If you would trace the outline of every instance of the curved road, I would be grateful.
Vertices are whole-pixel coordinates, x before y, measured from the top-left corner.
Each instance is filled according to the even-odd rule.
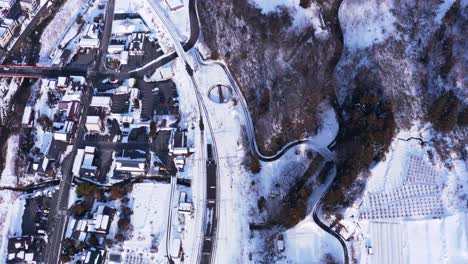
[[[325,196],[329,189],[327,189],[327,191],[325,191],[323,196],[315,203],[313,209],[313,219],[316,224],[325,231],[335,237],[340,243],[343,249],[344,253],[344,263],[347,264],[349,263],[349,258],[348,251],[345,239],[338,233],[333,230],[328,226],[321,221],[317,214],[317,212],[322,202],[323,197],[325,197]]]

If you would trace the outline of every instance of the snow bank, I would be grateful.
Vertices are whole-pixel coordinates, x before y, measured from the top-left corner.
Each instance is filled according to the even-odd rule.
[[[339,9],[339,17],[341,26],[343,33],[345,47],[351,50],[365,48],[377,43],[382,42],[394,33],[395,30],[394,23],[396,19],[391,13],[392,6],[390,1],[372,0],[368,1],[360,0],[344,0]]]
[[[7,144],[7,152],[5,162],[5,167],[1,175],[0,182],[0,186],[16,186],[17,182],[17,178],[15,166],[16,158],[18,150],[19,142],[19,135],[13,135],[9,137]]]
[[[289,230],[285,234],[285,253],[287,257],[288,263],[322,263],[325,255],[328,254],[332,255],[339,263],[343,263],[343,250],[338,240],[320,228],[313,220],[311,215],[302,221],[295,227]]]

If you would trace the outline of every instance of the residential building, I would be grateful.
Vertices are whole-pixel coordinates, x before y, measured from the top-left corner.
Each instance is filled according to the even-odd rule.
[[[107,96],[93,96],[91,101],[90,106],[91,107],[101,110],[103,110],[107,113],[109,113],[111,110],[112,105],[112,101],[111,97]]]
[[[40,2],[40,0],[20,0],[19,2],[22,10],[29,12],[30,14],[35,12],[39,6]]]
[[[105,255],[105,250],[100,250],[93,248],[94,249],[89,249],[82,260],[84,264],[100,264],[104,263]]]
[[[76,129],[76,123],[73,121],[66,120],[64,124],[62,128],[62,129],[59,130],[54,132],[54,139],[59,141],[68,142],[70,142],[69,141],[71,137],[74,133]]]
[[[117,20],[113,20],[112,25],[112,35],[115,36],[122,36],[129,35],[135,33],[145,33],[149,32],[149,29],[141,18],[126,18],[128,19]]]
[[[92,232],[104,234],[108,234],[113,218],[117,210],[108,206],[99,205],[96,210],[91,221],[88,221],[87,230],[88,232]]]
[[[7,256],[6,263],[42,263],[44,259],[43,252],[46,246],[46,243],[43,238],[39,237],[27,236],[21,237],[12,237],[8,239]]]
[[[132,176],[140,176],[146,174],[147,166],[148,155],[147,155],[146,151],[135,149],[129,150],[123,150],[117,153],[114,153],[114,158],[115,168],[112,175],[111,179],[111,183],[118,182]]]
[[[82,159],[82,163],[79,172],[79,176],[89,178],[94,178],[97,176],[98,170],[97,166],[95,164],[95,154],[96,150],[95,147],[87,146],[86,146],[84,150],[84,154]]]
[[[85,126],[88,132],[93,133],[98,133],[103,132],[103,123],[100,117],[98,116],[88,116],[86,120],[86,122]]]
[[[5,48],[8,44],[13,36],[15,30],[18,24],[15,20],[5,18],[0,21],[0,47]]]
[[[83,37],[83,38],[80,39],[79,46],[82,48],[86,48],[95,49],[99,48],[100,43],[99,39]]]

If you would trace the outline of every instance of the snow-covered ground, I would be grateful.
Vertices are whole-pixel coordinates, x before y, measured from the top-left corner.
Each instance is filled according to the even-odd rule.
[[[328,36],[328,33],[320,11],[320,7],[316,3],[312,2],[310,7],[306,8],[303,8],[299,5],[301,1],[299,0],[249,0],[254,4],[261,9],[263,13],[267,13],[274,12],[280,8],[285,7],[289,9],[294,19],[293,24],[294,28],[301,28],[308,25],[312,25],[315,31],[315,37],[324,37]]]
[[[186,40],[190,37],[190,26],[189,13],[188,15],[189,10],[188,8],[189,4],[189,0],[181,0],[182,4],[183,2],[183,7],[180,8],[176,10],[170,10],[169,7],[164,0],[159,0],[159,3],[161,7],[168,16],[169,18],[174,24],[178,34],[184,42]]]
[[[344,0],[340,6],[339,13],[340,24],[342,28],[345,46],[347,49],[360,49],[368,47],[375,43],[383,42],[386,39],[395,31],[394,23],[396,20],[391,12],[392,5],[388,1],[370,0],[372,1],[352,0]]]
[[[11,101],[13,97],[18,89],[20,84],[22,81],[22,79],[14,78],[11,79],[7,78],[1,78],[0,81],[0,124],[5,119],[12,105]]]
[[[383,263],[393,264],[408,263],[421,263],[434,264],[438,263],[455,264],[468,263],[468,214],[465,212],[460,212],[454,215],[442,218],[413,221],[405,221],[393,222],[395,221],[382,222],[364,221],[360,222],[362,231],[367,234],[367,238],[366,242],[373,248],[374,254],[369,256],[365,247],[361,247],[361,259],[360,263],[366,264]]]
[[[283,263],[324,263],[324,256],[330,254],[336,260],[342,260],[342,252],[343,250],[338,240],[320,228],[313,220],[311,214],[295,227],[285,232],[285,252],[287,259]]]
[[[131,218],[131,223],[133,227],[129,240],[124,241],[122,245],[110,250],[120,251],[120,248],[123,249],[122,258],[126,264],[130,262],[128,260],[141,257],[144,263],[166,263],[165,250],[165,245],[169,204],[170,188],[170,184],[150,183],[139,183],[134,185],[130,198],[131,207],[133,211]]]
[[[354,236],[353,248],[355,253],[354,258],[359,259],[361,263],[466,263],[468,259],[468,235],[467,215],[468,207],[466,201],[468,194],[466,161],[453,157],[451,170],[447,168],[430,145],[421,146],[418,140],[401,140],[412,137],[419,137],[426,141],[432,137],[428,130],[420,130],[414,128],[410,131],[402,131],[396,137],[385,160],[375,165],[371,170],[371,174],[362,199],[362,204],[348,208],[345,214],[345,220],[340,222],[347,228],[347,235]],[[372,247],[373,255],[368,254],[368,247]],[[433,157],[428,157],[428,152],[433,153]]]
[[[19,194],[15,192],[7,190],[0,190],[0,263],[5,263],[8,238],[10,236],[21,235],[21,225],[25,202],[24,198],[19,198]],[[19,136],[17,135],[12,135],[8,140],[7,152],[5,164],[5,167],[1,175],[0,182],[0,186],[16,186],[17,178],[15,168],[15,159],[17,151]]]

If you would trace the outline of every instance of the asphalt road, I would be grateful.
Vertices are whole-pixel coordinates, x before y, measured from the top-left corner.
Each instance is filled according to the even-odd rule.
[[[109,45],[111,35],[113,18],[114,14],[115,4],[115,0],[108,0],[106,7],[106,12],[104,29],[101,36],[99,52],[97,58],[97,71],[100,72],[104,72],[105,64],[105,55],[107,54],[107,50]]]
[[[323,198],[327,192],[326,191],[320,200],[314,205],[313,212],[313,219],[316,224],[325,231],[335,237],[340,243],[343,249],[344,253],[344,263],[347,264],[349,263],[349,258],[347,246],[345,241],[343,237],[338,233],[333,230],[328,226],[323,223],[318,216],[317,213]]]
[[[50,205],[56,207],[56,214],[48,217],[54,217],[55,221],[55,226],[51,234],[49,234],[49,242],[46,249],[45,262],[51,264],[59,263],[59,259],[61,252],[61,244],[68,221],[68,204],[69,192],[73,179],[72,168],[77,149],[82,143],[84,137],[85,129],[84,125],[86,121],[86,115],[92,95],[92,87],[87,87],[82,96],[82,101],[83,108],[76,135],[72,151],[68,157],[67,157],[62,165],[62,179],[60,183],[58,192],[59,192],[58,198],[55,204]]]

